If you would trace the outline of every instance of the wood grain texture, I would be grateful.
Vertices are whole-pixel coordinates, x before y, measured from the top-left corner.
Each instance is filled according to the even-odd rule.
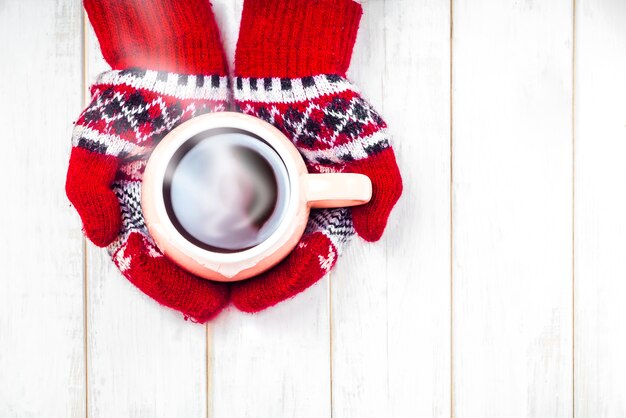
[[[143,294],[124,278],[114,265],[106,251],[88,244],[87,288],[88,292],[87,333],[88,349],[88,395],[89,417],[206,417],[206,340],[205,327],[183,319],[181,314],[161,306]],[[93,82],[97,74],[108,69],[100,54],[95,36],[89,26],[86,34],[86,79],[88,83]]]
[[[454,2],[453,41],[453,187],[453,408],[455,417],[570,417],[572,413],[572,14],[572,2],[563,0],[546,2],[524,1],[458,0]]]
[[[369,245],[356,237],[332,274],[332,299],[333,417],[370,417],[393,416],[445,417],[450,415],[450,137],[449,45],[450,11],[448,2],[422,1],[364,1],[364,15],[349,75],[388,121],[404,179],[404,194],[391,216],[385,236],[379,243]]]
[[[622,325],[626,314],[626,264],[624,254],[624,238],[626,234],[626,201],[623,190],[626,183],[626,167],[624,160],[626,151],[626,3],[619,0],[592,1],[578,0],[576,8],[576,49],[575,124],[576,149],[575,168],[575,245],[576,264],[575,269],[575,417],[608,418],[626,416],[626,397],[623,389],[626,384],[626,328]]]
[[[64,192],[66,166],[70,148],[71,122],[81,107],[81,10],[78,2],[60,0],[52,2],[0,2],[0,124],[2,128],[2,161],[0,168],[3,195],[0,212],[0,346],[0,417],[81,417],[85,415],[84,394],[85,371],[83,352],[83,254],[79,219],[72,211]]]
[[[330,336],[328,279],[325,278],[313,287],[293,299],[255,315],[244,314],[233,308],[228,309],[213,323],[209,325],[211,346],[210,359],[210,415],[214,418],[261,417],[330,417]],[[229,60],[233,63],[243,1],[220,0],[213,2]]]

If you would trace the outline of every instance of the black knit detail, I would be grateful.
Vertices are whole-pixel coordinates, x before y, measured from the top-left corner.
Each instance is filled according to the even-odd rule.
[[[355,138],[359,136],[362,132],[363,128],[363,124],[357,121],[348,120],[345,124],[343,128],[340,132],[349,136],[352,138]]]
[[[291,79],[287,78],[282,78],[281,81],[281,88],[283,91],[287,91],[291,90],[292,86],[292,84]]]
[[[243,91],[245,79],[249,81],[251,91],[263,90],[269,92],[273,90],[276,82],[280,85],[280,90],[286,92],[294,90],[294,86],[305,88],[315,88],[318,83],[322,84],[318,87],[321,90],[330,84],[336,84],[348,81],[344,78],[337,75],[320,75],[293,79],[289,78],[273,78],[269,77],[263,78],[256,78],[236,77],[235,84],[237,91]],[[336,107],[338,110],[346,103],[344,99],[340,98],[335,98],[337,101]]]
[[[290,106],[285,113],[284,118],[286,121],[291,122],[295,122],[296,123],[301,122],[304,117],[304,115],[296,109],[294,107]]]
[[[319,157],[316,159],[319,164],[324,165],[332,165],[333,163],[333,161],[331,159],[323,157]]]
[[[317,140],[314,136],[308,135],[304,134],[306,135],[303,135],[299,136],[297,141],[299,145],[300,144],[303,145],[309,148],[312,148],[315,144]]]
[[[182,86],[187,85],[188,81],[188,75],[186,74],[180,74],[178,77],[177,83]]]
[[[124,134],[133,128],[130,121],[126,118],[117,118],[113,123],[113,129],[117,135],[122,135]]]
[[[140,78],[144,77],[146,73],[146,69],[134,68],[130,68],[128,69],[120,70],[119,74],[123,76],[127,75],[131,75],[135,77]]]
[[[92,152],[102,154],[106,154],[108,147],[103,143],[96,142],[83,137],[78,140],[78,147],[87,149]]]
[[[258,110],[258,117],[270,123],[271,123],[271,115],[269,111],[264,107],[260,107]]]
[[[330,111],[338,113],[346,113],[350,105],[350,104],[346,99],[339,97],[334,97],[330,105],[326,108]]]
[[[342,122],[342,120],[338,117],[331,114],[326,114],[323,119],[324,120],[324,124],[330,129],[334,131],[338,129]]]
[[[302,86],[306,88],[315,86],[315,81],[314,77],[310,76],[309,76],[302,78]]]
[[[379,153],[385,149],[389,147],[389,145],[387,141],[383,141],[375,144],[369,145],[371,146],[364,147],[365,152],[369,155],[374,155]]]

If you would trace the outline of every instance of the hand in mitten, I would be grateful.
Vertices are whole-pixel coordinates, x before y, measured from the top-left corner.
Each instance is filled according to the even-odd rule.
[[[216,24],[208,0],[85,0],[84,5],[99,41],[104,57],[113,69],[100,75],[91,89],[92,101],[79,118],[74,129],[66,187],[67,195],[82,218],[85,235],[95,244],[107,247],[115,263],[124,276],[146,294],[162,304],[178,310],[197,321],[204,322],[218,313],[228,302],[229,292],[227,286],[196,277],[182,270],[165,258],[155,245],[146,228],[140,203],[141,182],[147,158],[160,139],[172,128],[198,114],[225,109],[228,96],[227,70]]]
[[[313,210],[304,236],[292,253],[274,268],[253,279],[233,284],[232,301],[241,311],[254,312],[267,308],[302,291],[320,279],[333,267],[342,248],[355,232],[367,241],[376,241],[381,237],[391,210],[402,193],[402,181],[382,119],[345,76],[350,60],[362,11],[361,6],[351,0],[245,0],[236,57],[235,101],[240,111],[263,119],[277,127],[292,140],[304,158],[310,172],[351,172],[369,175],[373,185],[373,198],[367,205],[351,208]]]

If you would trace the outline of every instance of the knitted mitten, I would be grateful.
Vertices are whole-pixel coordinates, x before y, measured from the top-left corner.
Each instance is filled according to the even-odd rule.
[[[310,172],[354,172],[368,175],[373,182],[373,198],[369,204],[352,208],[313,210],[304,236],[292,253],[276,267],[253,279],[233,284],[232,300],[240,310],[254,312],[273,305],[302,291],[320,279],[333,267],[342,248],[355,232],[368,241],[376,241],[381,237],[391,210],[402,193],[402,182],[393,151],[385,131],[386,125],[370,104],[361,97],[356,87],[345,78],[362,12],[361,6],[352,0],[245,0],[236,55],[235,101],[240,111],[262,118],[277,127],[292,140],[304,158]]]
[[[216,24],[208,0],[85,0],[84,5],[99,41],[104,57],[113,69],[100,75],[91,89],[92,101],[79,118],[74,129],[66,187],[67,195],[82,218],[85,235],[97,246],[106,246],[119,270],[142,291],[163,305],[179,310],[187,317],[203,323],[217,314],[228,301],[228,287],[190,275],[165,258],[155,245],[146,228],[140,204],[141,183],[146,161],[154,147],[165,134],[177,125],[198,114],[225,109],[228,96],[227,71]]]

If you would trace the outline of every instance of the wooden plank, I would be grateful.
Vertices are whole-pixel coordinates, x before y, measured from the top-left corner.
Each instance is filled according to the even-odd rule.
[[[626,201],[622,195],[626,181],[626,166],[623,159],[626,154],[626,28],[626,3],[619,0],[596,1],[578,0],[576,7],[576,38],[575,131],[576,144],[575,161],[575,332],[575,416],[596,418],[626,416],[626,396],[624,392],[626,369],[626,330],[622,324],[626,315],[626,267],[623,242],[626,235]]]
[[[105,251],[89,244],[87,277],[88,287],[88,399],[89,417],[206,417],[206,335],[204,326],[183,320],[182,314],[162,307],[139,291],[119,273]],[[89,26],[87,34],[87,80],[92,82],[97,74],[107,68],[100,54],[95,36]]]
[[[244,314],[230,308],[209,325],[211,347],[210,358],[210,415],[215,418],[260,417],[307,417],[316,418],[330,416],[330,336],[328,286],[328,279],[326,278],[291,300],[254,315]],[[219,0],[213,2],[221,29],[228,57],[233,61],[243,1]]]
[[[0,37],[3,41],[0,64],[0,120],[2,127],[2,160],[0,176],[3,180],[3,197],[0,209],[0,267],[0,417],[81,417],[85,415],[85,379],[83,323],[83,253],[79,218],[70,207],[64,192],[65,177],[69,155],[72,124],[81,107],[81,10],[79,2],[60,0],[53,2],[0,2]]]
[[[229,417],[330,417],[330,371],[328,299],[328,280],[326,278],[292,300],[254,315],[240,313],[233,308],[228,308],[212,325],[212,349],[210,365],[211,396],[210,400],[211,416],[215,418]]]
[[[506,0],[454,1],[453,28],[453,369],[454,417],[572,417],[572,62],[572,2],[568,0],[541,2]]]
[[[404,179],[404,196],[392,217],[385,243],[386,255],[389,391],[391,417],[450,417],[450,291],[450,76],[450,2],[427,0],[386,2],[385,15],[386,61],[382,107],[394,139]]]
[[[333,360],[333,416],[342,417],[354,416],[367,417],[397,416],[444,417],[450,415],[450,190],[449,46],[450,12],[448,2],[406,0],[390,2],[364,1],[364,15],[349,75],[388,121],[404,179],[405,193],[391,216],[386,234],[380,243],[368,244],[357,238],[339,261],[332,278]]]

